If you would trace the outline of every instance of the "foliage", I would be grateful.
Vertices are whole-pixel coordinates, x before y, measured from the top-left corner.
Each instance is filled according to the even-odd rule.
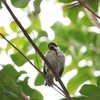
[[[57,21],[49,28],[54,31],[55,35],[55,37],[53,41],[57,43],[60,47],[63,52],[67,55],[70,55],[72,58],[70,65],[66,65],[64,70],[63,77],[69,72],[70,72],[74,69],[78,70],[77,71],[76,75],[71,78],[66,85],[66,87],[71,95],[75,96],[75,93],[80,86],[83,85],[80,90],[80,92],[81,96],[77,97],[73,97],[73,100],[99,100],[100,98],[100,79],[99,75],[94,75],[95,71],[100,73],[100,60],[99,62],[100,56],[100,42],[99,44],[100,38],[100,34],[99,34],[92,28],[96,27],[91,21],[87,15],[87,14],[83,8],[82,5],[76,4],[78,5],[70,5],[76,0],[56,0],[58,4],[59,3],[63,3],[63,8],[62,10],[64,18],[68,18],[70,20],[70,24],[66,25],[59,21]],[[26,59],[25,59],[15,50],[11,47],[9,43],[7,43],[7,45],[5,49],[1,47],[0,46],[0,51],[1,53],[4,49],[7,54],[11,49],[13,50],[13,54],[9,55],[12,60],[14,64],[12,64],[2,65],[2,69],[0,71],[0,100],[21,100],[18,96],[21,92],[22,91],[32,99],[30,100],[43,100],[43,96],[42,95],[38,90],[34,89],[31,88],[28,84],[28,79],[30,78],[26,77],[23,81],[18,78],[23,74],[27,74],[27,72],[23,71],[18,72],[15,67],[15,66],[20,67],[27,63]],[[51,41],[48,39],[48,35],[47,31],[42,29],[42,22],[39,15],[38,15],[41,11],[41,7],[42,0],[36,0],[33,2],[34,10],[33,12],[30,12],[28,7],[29,5],[30,0],[11,0],[11,2],[13,6],[22,10],[28,13],[28,14],[27,18],[30,20],[30,24],[26,29],[30,36],[32,36],[36,31],[37,35],[37,36],[32,38],[35,42],[43,54],[46,52],[47,48],[48,41]],[[29,42],[22,33],[15,22],[13,21],[9,24],[10,26],[10,30],[17,36],[9,40],[29,58],[29,60],[33,61],[35,65],[41,69],[42,69],[42,60],[39,55],[35,52],[30,54],[29,51],[34,50],[32,47]],[[89,0],[89,5],[96,13],[98,12],[99,4],[98,0],[93,1]],[[44,80],[41,74],[39,73],[35,79],[34,85],[39,86],[44,84]],[[6,38],[8,35],[13,35],[8,33],[7,34],[5,27],[1,26],[0,27],[0,33],[2,33]],[[89,80],[91,84],[85,84],[83,83]],[[81,12],[83,13],[83,17],[79,17],[79,16]],[[86,62],[81,64],[78,64],[84,61]],[[4,1],[5,0],[0,0],[0,5],[2,1]],[[37,62],[37,58],[38,60],[38,65]],[[2,40],[1,37],[0,40]]]

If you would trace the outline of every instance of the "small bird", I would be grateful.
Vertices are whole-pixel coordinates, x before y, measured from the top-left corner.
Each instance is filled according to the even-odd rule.
[[[65,63],[65,54],[60,50],[61,49],[57,46],[58,45],[53,42],[52,42],[48,44],[48,49],[50,49],[46,52],[45,56],[48,61],[54,69],[55,71],[59,76],[60,77],[61,77],[64,69]],[[46,80],[45,87],[47,85],[48,86],[52,86],[53,85],[52,82],[54,78],[54,75],[47,65],[44,63],[43,72],[43,73],[50,79]],[[55,80],[57,81],[56,77]]]

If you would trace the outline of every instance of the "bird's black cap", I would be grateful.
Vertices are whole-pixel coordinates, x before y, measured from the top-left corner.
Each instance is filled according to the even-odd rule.
[[[48,44],[48,48],[51,50],[55,50],[54,47],[57,47],[57,44],[53,42],[51,42]]]

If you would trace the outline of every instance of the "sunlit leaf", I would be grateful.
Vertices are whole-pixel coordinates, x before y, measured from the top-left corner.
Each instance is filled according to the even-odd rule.
[[[18,26],[15,21],[12,21],[10,24],[10,28],[14,31],[18,33]]]
[[[0,27],[0,33],[2,33],[5,37],[7,35],[6,31],[4,27]]]

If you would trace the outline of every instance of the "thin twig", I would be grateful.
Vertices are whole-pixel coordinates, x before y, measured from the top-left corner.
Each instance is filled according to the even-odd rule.
[[[53,89],[63,96],[66,97],[65,95],[60,92],[54,87],[52,86]]]
[[[26,59],[36,70],[42,74],[43,74],[31,61],[22,53],[19,49],[15,46],[6,38],[5,37],[1,32],[0,34],[12,47],[13,47]],[[43,76],[44,76],[45,75],[43,75]]]
[[[35,49],[36,54],[35,52],[35,54],[37,65],[40,70],[39,61],[38,63],[37,53]],[[34,42],[35,44],[35,36],[33,32]]]
[[[20,28],[24,34],[31,44],[35,49],[44,61],[48,66],[53,73],[54,75],[57,79],[62,88],[65,92],[66,97],[68,100],[72,100],[69,94],[69,93],[63,83],[60,78],[51,65],[41,52],[38,48],[30,37],[27,32],[21,24],[12,11],[6,1],[3,2],[3,3],[13,18]]]
[[[94,14],[84,7],[84,9],[90,19],[92,23],[100,29],[100,23],[99,23],[97,18]],[[84,3],[84,6],[85,4],[88,8],[92,9],[91,8],[88,4],[89,3]]]

